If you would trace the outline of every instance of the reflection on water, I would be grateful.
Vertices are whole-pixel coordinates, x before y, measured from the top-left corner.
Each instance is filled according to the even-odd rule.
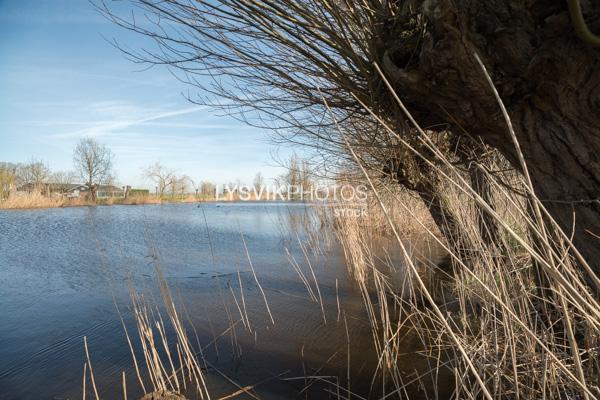
[[[364,394],[380,392],[380,382],[371,388],[374,360],[373,340],[360,297],[348,280],[340,254],[334,249],[320,253],[313,247],[308,249],[323,301],[323,313],[319,303],[311,300],[304,284],[290,262],[286,248],[301,268],[308,268],[296,236],[296,230],[305,239],[302,227],[311,217],[309,209],[296,205],[251,203],[247,204],[190,204],[80,208],[0,212],[0,398],[8,399],[80,398],[84,361],[83,336],[87,336],[97,385],[103,398],[121,397],[121,373],[126,372],[130,397],[142,394],[135,380],[129,350],[114,302],[118,304],[128,325],[134,333],[129,311],[128,282],[159,304],[153,254],[159,254],[161,268],[179,306],[183,308],[189,323],[195,327],[200,345],[205,345],[204,356],[216,368],[243,386],[263,382],[254,389],[263,398],[295,398],[305,385],[311,388],[302,394],[311,398],[337,398],[315,380],[297,377],[308,375],[333,377],[353,389]],[[238,270],[244,291],[248,317],[253,327],[252,335],[242,328],[228,285],[239,291]],[[215,371],[208,370],[209,387],[216,397],[234,392],[237,388]],[[242,234],[275,321],[273,327],[249,266]],[[407,354],[419,346],[407,340]]]

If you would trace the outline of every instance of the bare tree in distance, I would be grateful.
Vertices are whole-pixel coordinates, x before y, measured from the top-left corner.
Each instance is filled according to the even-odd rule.
[[[69,185],[74,183],[77,178],[77,174],[72,171],[56,171],[51,174],[49,180],[53,185],[52,189],[61,193],[65,193],[69,190]]]
[[[104,184],[113,180],[113,166],[112,164],[113,154],[109,148],[104,145],[99,143],[94,138],[84,138],[79,141],[74,151],[73,155],[74,169],[84,181],[84,183],[90,191],[92,201],[96,201],[96,195],[98,184]]]
[[[174,176],[169,187],[172,197],[178,196],[183,197],[189,191],[190,187],[194,187],[194,182],[189,176],[185,175],[179,176]]]
[[[39,191],[43,190],[43,185],[48,182],[50,175],[50,169],[44,161],[35,159],[31,159],[28,163],[19,165],[16,171],[17,181],[19,185],[30,184],[32,190]]]
[[[262,192],[262,191],[265,186],[265,180],[261,172],[260,171],[256,173],[256,174],[253,181],[254,190],[255,190],[257,194]]]
[[[176,178],[176,171],[167,167],[163,166],[160,162],[157,162],[143,169],[143,175],[150,180],[156,185],[157,191],[157,196],[162,197],[166,194],[167,189],[171,187]]]
[[[204,181],[200,183],[200,193],[203,198],[207,199],[216,197],[216,186],[213,182]]]

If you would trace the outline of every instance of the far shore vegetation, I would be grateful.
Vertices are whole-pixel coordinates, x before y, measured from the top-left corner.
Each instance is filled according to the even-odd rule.
[[[142,195],[131,195],[128,197],[113,197],[98,199],[95,201],[85,198],[71,198],[64,196],[48,196],[38,192],[33,192],[14,195],[0,201],[0,209],[25,209],[48,208],[77,207],[83,206],[106,205],[135,205],[152,204],[173,203],[177,202],[184,203],[188,203],[202,201],[213,201],[214,197],[208,198],[196,197],[190,193],[183,196],[166,196],[161,198],[150,194]]]
[[[153,190],[117,184],[112,163],[114,155],[110,149],[91,138],[83,138],[74,150],[74,171],[54,171],[42,160],[33,159],[25,163],[0,162],[0,209],[25,209],[70,207],[104,205],[133,205],[175,203],[187,203],[207,201],[264,201],[282,199],[299,200],[298,193],[292,193],[286,197],[277,194],[289,187],[301,187],[305,190],[313,187],[312,173],[307,162],[293,155],[286,164],[287,172],[276,179],[273,185],[267,185],[261,172],[256,173],[251,186],[240,181],[227,183],[221,186],[209,181],[194,182],[192,178],[158,162],[142,169],[141,177],[152,183]]]

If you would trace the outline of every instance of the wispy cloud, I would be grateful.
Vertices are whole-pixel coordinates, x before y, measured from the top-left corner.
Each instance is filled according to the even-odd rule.
[[[170,111],[159,112],[155,114],[143,117],[131,119],[125,119],[113,121],[104,121],[75,131],[56,134],[52,136],[55,138],[66,138],[89,137],[96,137],[108,135],[114,132],[150,122],[177,116],[195,113],[206,109],[208,107],[197,106]],[[120,108],[118,111],[121,112]]]
[[[21,162],[33,157],[44,159],[55,169],[72,169],[72,152],[79,137],[94,136],[115,153],[115,168],[122,182],[135,185],[140,181],[139,172],[143,167],[157,161],[200,180],[205,179],[227,181],[239,178],[250,181],[258,169],[268,176],[275,176],[281,172],[268,166],[271,161],[269,146],[265,144],[266,131],[247,126],[234,118],[187,102],[182,93],[193,95],[194,89],[175,80],[167,70],[161,68],[139,71],[140,66],[130,63],[103,38],[114,38],[133,49],[147,48],[150,43],[145,38],[125,32],[103,19],[88,2],[79,0],[54,0],[50,1],[28,0],[10,1],[0,0],[0,20],[3,32],[10,33],[0,37],[0,133],[0,160]],[[131,5],[126,2],[113,2],[117,11],[129,11]]]

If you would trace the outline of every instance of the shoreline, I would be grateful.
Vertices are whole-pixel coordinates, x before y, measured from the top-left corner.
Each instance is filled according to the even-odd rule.
[[[260,200],[243,201],[239,199],[196,199],[192,198],[179,200],[169,200],[167,199],[161,200],[150,198],[152,199],[124,199],[128,201],[100,201],[95,203],[89,202],[66,202],[62,203],[58,202],[55,204],[27,204],[4,207],[4,201],[0,202],[0,212],[4,211],[35,210],[67,208],[106,206],[133,206],[152,205],[175,204],[202,203],[262,203],[273,202],[273,200],[262,199]],[[296,201],[284,201],[293,203]],[[48,199],[50,202],[52,199]]]
[[[96,202],[72,200],[52,199],[45,199],[41,201],[36,201],[30,202],[25,199],[8,200],[0,201],[0,211],[7,210],[24,210],[47,209],[61,208],[84,207],[107,206],[124,205],[128,206],[179,203],[209,202],[214,200],[200,199],[191,199],[173,200],[149,198],[109,199],[103,199]],[[5,202],[9,202],[8,206]]]

